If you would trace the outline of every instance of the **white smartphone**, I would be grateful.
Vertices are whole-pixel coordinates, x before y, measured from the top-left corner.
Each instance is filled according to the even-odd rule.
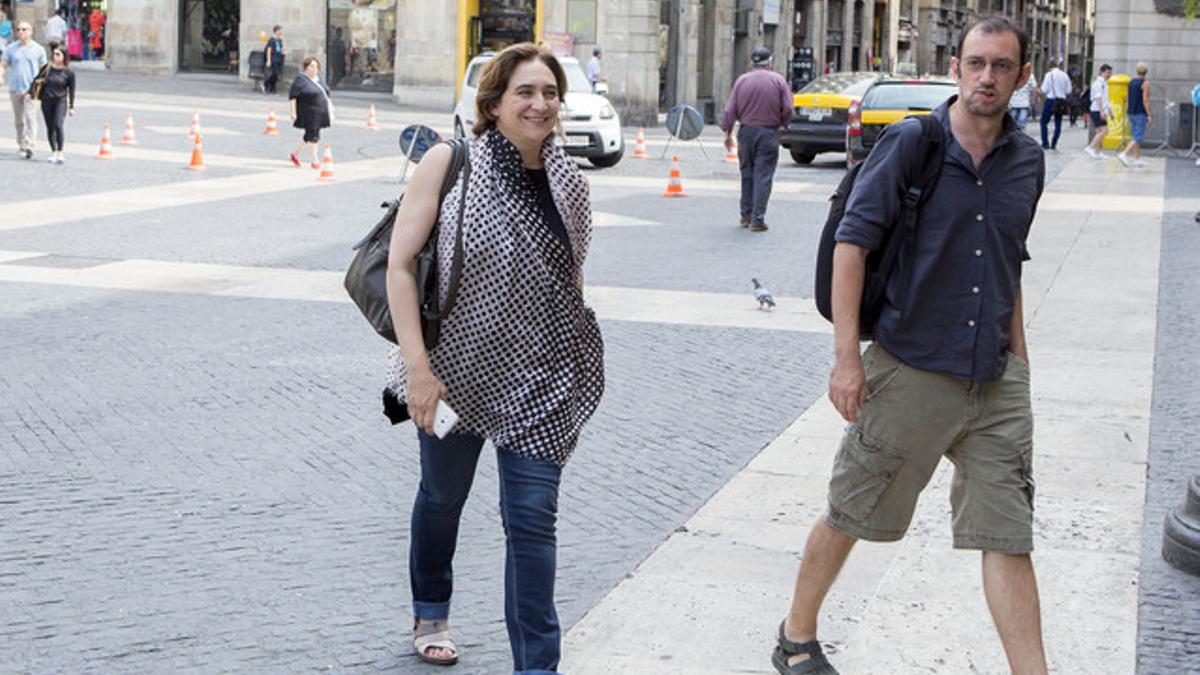
[[[439,400],[437,404],[435,412],[434,433],[437,438],[444,439],[452,430],[459,420],[458,416],[448,404],[443,400]]]

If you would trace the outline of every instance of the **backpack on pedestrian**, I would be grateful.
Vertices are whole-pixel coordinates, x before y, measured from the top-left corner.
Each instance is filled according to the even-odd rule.
[[[899,213],[887,229],[884,242],[879,248],[869,253],[865,262],[865,276],[859,316],[860,339],[870,340],[885,303],[887,282],[906,240],[915,234],[919,210],[932,193],[940,177],[945,155],[942,125],[931,115],[919,116],[921,134],[917,151],[906,157],[908,164],[904,173],[907,186]],[[832,295],[833,263],[836,232],[844,216],[846,204],[865,160],[847,171],[830,200],[830,209],[822,231],[818,248],[814,293],[818,312],[829,321],[833,322]],[[893,127],[886,127],[882,133],[886,133]]]
[[[441,321],[447,317],[455,302],[463,265],[462,221],[470,175],[467,139],[447,141],[452,150],[452,157],[439,194],[438,213],[446,196],[457,182],[461,171],[464,178],[460,201],[447,299],[444,307],[440,306],[437,255],[439,228],[436,220],[427,241],[418,255],[415,276],[417,287],[422,337],[427,349],[431,349],[438,343]],[[387,297],[387,272],[390,243],[397,212],[403,198],[402,193],[398,198],[380,204],[386,211],[381,220],[373,226],[367,234],[351,248],[357,252],[345,275],[344,287],[364,316],[380,336],[396,344],[397,340]]]

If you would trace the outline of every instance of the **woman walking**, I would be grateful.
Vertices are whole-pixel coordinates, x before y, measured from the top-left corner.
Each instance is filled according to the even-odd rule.
[[[309,56],[303,60],[303,73],[293,81],[289,94],[293,127],[301,129],[305,132],[300,143],[290,157],[291,162],[299,168],[302,164],[299,157],[304,151],[306,147],[311,149],[311,169],[319,169],[321,166],[318,160],[318,144],[320,140],[320,130],[331,126],[334,110],[328,91],[320,81],[320,63],[316,57]]]
[[[65,119],[67,115],[75,116],[74,108],[76,84],[75,73],[69,68],[69,58],[65,45],[56,42],[51,49],[51,59],[40,94],[42,114],[46,125],[51,154],[47,161],[53,164],[62,164],[66,161],[62,150],[65,142]]]
[[[553,673],[559,663],[561,634],[554,603],[557,503],[561,473],[603,392],[603,344],[594,313],[583,303],[582,268],[592,231],[588,185],[575,164],[553,140],[567,79],[549,50],[525,42],[500,51],[484,68],[478,90],[475,138],[469,142],[469,186],[460,176],[440,209],[438,193],[452,156],[449,146],[436,145],[419,164],[398,214],[390,248],[388,294],[399,346],[392,355],[387,403],[394,423],[411,416],[419,431],[421,478],[412,513],[409,567],[414,616],[413,647],[421,661],[449,665],[460,658],[448,624],[459,521],[485,438],[495,444],[500,486],[500,512],[507,543],[505,565],[505,615],[515,673]],[[415,260],[436,222],[443,303],[454,252],[460,198],[464,189],[463,264],[457,300],[443,323],[438,344],[426,351],[419,322]],[[445,400],[460,417],[454,432],[440,440],[432,434],[437,401]]]

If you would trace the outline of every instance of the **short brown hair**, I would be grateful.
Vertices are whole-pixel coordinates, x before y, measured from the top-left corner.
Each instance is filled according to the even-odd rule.
[[[496,125],[496,116],[490,111],[501,99],[509,84],[512,74],[520,64],[536,59],[544,63],[550,70],[556,82],[560,99],[566,94],[567,86],[566,75],[557,59],[549,49],[529,42],[509,46],[497,54],[483,67],[476,95],[476,119],[471,131],[476,135],[480,135]]]
[[[312,63],[316,63],[320,69],[320,61],[317,57],[313,56],[309,56],[304,59],[302,63],[302,71],[306,69]]]
[[[966,38],[973,31],[978,30],[983,33],[992,34],[1012,33],[1017,38],[1019,46],[1019,66],[1024,66],[1027,61],[1030,39],[1028,34],[1020,25],[1010,18],[1002,15],[990,14],[977,20],[966,28],[960,33],[957,48],[957,55],[961,60]]]

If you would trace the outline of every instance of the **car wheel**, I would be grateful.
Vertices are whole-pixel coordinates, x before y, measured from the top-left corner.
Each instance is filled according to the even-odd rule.
[[[614,166],[619,163],[624,154],[623,149],[617,152],[607,155],[592,157],[589,158],[590,163],[597,168],[608,168]]]
[[[808,152],[801,149],[789,148],[789,152],[793,161],[799,164],[806,165],[811,163],[815,157],[815,153]]]
[[[461,120],[457,117],[455,117],[454,122],[454,127],[453,131],[455,139],[461,139],[465,137],[465,132]]]

